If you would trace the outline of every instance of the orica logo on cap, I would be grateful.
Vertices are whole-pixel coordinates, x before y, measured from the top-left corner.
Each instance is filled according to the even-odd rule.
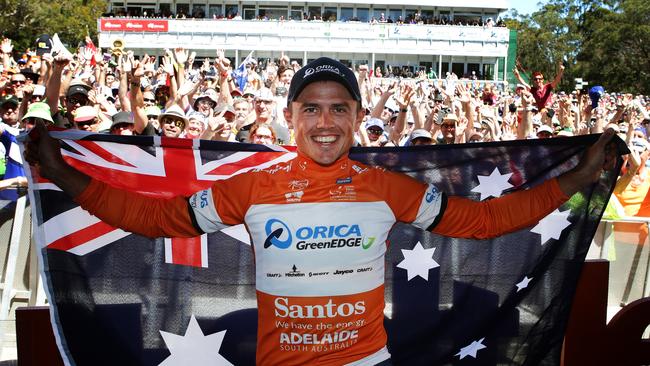
[[[315,73],[322,72],[331,72],[341,76],[341,72],[339,68],[335,66],[326,64],[325,65],[321,65],[316,67],[317,68],[309,68],[305,70],[305,73],[303,79]]]

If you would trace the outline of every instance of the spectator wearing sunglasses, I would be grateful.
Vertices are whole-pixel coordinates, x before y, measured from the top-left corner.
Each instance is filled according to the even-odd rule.
[[[99,132],[99,122],[98,113],[96,108],[91,106],[83,106],[78,108],[73,111],[75,128],[86,131],[91,132]]]
[[[171,105],[165,112],[160,115],[159,119],[162,132],[162,136],[169,137],[179,137],[184,130],[188,122],[187,118],[185,114],[181,108],[177,105]]]
[[[557,66],[557,72],[555,78],[549,83],[544,83],[544,75],[538,71],[533,72],[532,77],[532,86],[526,83],[521,76],[517,67],[513,71],[515,76],[524,87],[531,92],[535,100],[535,104],[539,111],[543,113],[546,113],[545,109],[549,107],[552,102],[552,93],[560,82],[565,68],[560,61]]]
[[[57,112],[55,113],[54,118],[55,124],[60,127],[69,128],[75,128],[74,124],[75,118],[75,111],[79,108],[90,104],[89,98],[88,98],[90,87],[81,81],[73,81],[66,92],[65,103],[65,113]],[[54,108],[50,102],[50,109]],[[48,85],[48,89],[53,86]]]
[[[143,99],[145,108],[147,107],[151,107],[156,105],[156,100],[155,95],[153,92],[149,91],[145,91],[144,93],[143,91]]]

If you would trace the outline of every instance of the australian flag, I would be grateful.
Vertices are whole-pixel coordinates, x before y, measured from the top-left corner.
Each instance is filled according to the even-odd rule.
[[[30,198],[34,207],[34,233],[40,250],[53,323],[60,350],[67,363],[75,365],[199,365],[255,365],[257,317],[253,253],[244,227],[232,227],[194,239],[149,239],[108,226],[84,211],[55,185],[44,180],[33,170],[29,171]],[[582,264],[617,177],[618,169],[603,173],[599,181],[582,190],[554,212],[532,226],[492,240],[463,240],[438,236],[404,224],[395,225],[390,236],[386,260],[385,325],[389,335],[388,346],[394,365],[559,365],[564,330]],[[115,186],[156,197],[188,195],[234,175],[293,159],[295,153],[280,147],[160,138],[57,133],[65,159],[79,170]],[[350,154],[354,160],[407,174],[435,185],[449,194],[483,201],[515,190],[531,188],[576,166],[582,153],[599,137],[594,135],[582,137],[423,147],[353,149]]]
[[[251,51],[245,59],[241,63],[237,68],[232,71],[231,75],[236,81],[239,90],[243,92],[246,86],[248,79],[248,72],[246,68],[246,65],[252,62],[252,55],[254,51]]]

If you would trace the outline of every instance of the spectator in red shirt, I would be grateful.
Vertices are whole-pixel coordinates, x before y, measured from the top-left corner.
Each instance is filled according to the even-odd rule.
[[[538,71],[533,72],[532,77],[532,86],[528,85],[521,76],[517,67],[513,70],[514,74],[520,83],[526,87],[526,89],[530,91],[534,98],[537,107],[540,112],[545,113],[545,109],[548,107],[552,100],[552,93],[559,83],[562,77],[565,68],[561,62],[559,61],[556,75],[552,82],[544,84],[544,77],[542,73]]]

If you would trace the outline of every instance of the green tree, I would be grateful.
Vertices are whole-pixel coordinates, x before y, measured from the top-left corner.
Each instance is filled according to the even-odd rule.
[[[42,34],[58,34],[63,43],[74,49],[88,34],[94,39],[97,33],[97,19],[107,10],[107,2],[103,0],[75,0],[69,1],[59,0],[45,1],[21,0],[0,0],[0,31],[4,37],[12,39],[16,51],[22,52],[28,48],[33,48],[37,37]]]
[[[574,88],[574,78],[580,77],[589,81],[591,85],[601,84],[608,90],[650,94],[650,60],[647,56],[650,49],[650,2],[646,0],[552,0],[538,11],[530,15],[521,15],[514,11],[510,13],[506,20],[508,27],[518,31],[518,59],[528,72],[541,71],[548,79],[554,76],[557,62],[564,59],[566,68],[560,89],[569,90]]]

